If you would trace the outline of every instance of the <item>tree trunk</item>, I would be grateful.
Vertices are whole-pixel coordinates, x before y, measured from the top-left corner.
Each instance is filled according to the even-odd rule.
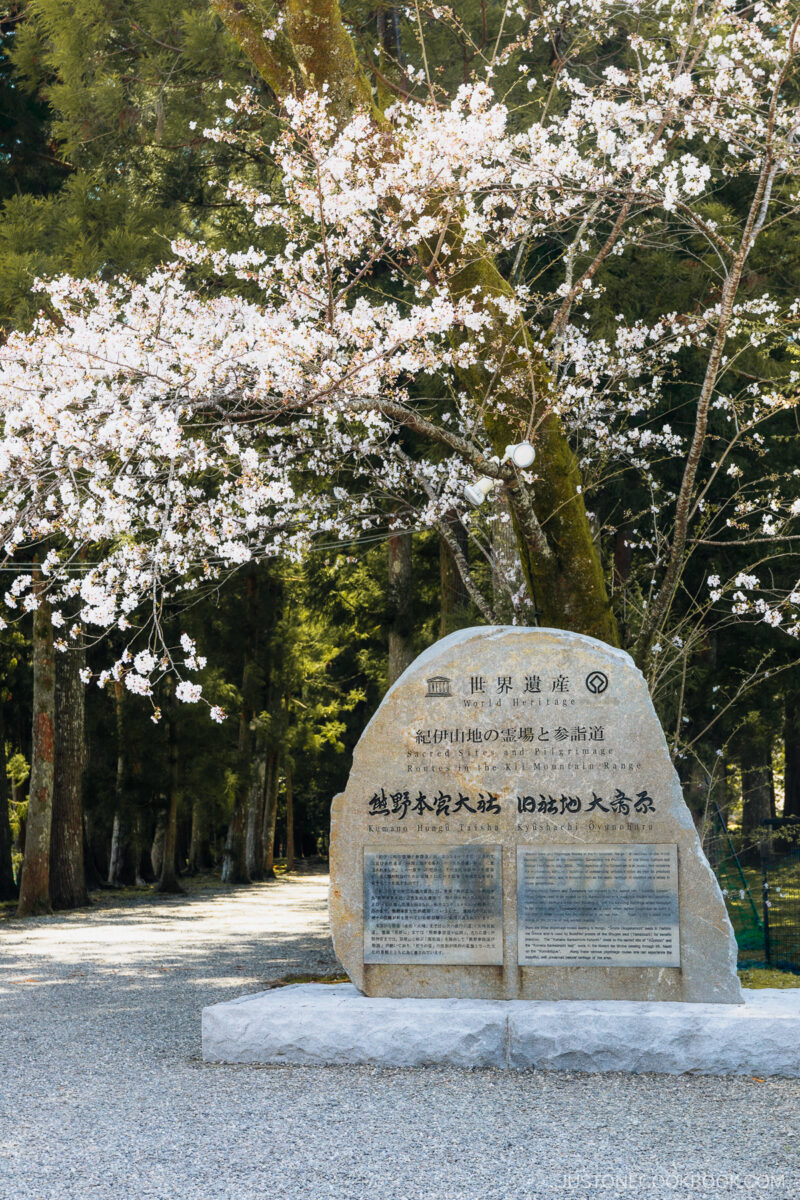
[[[247,865],[247,808],[250,789],[252,732],[251,725],[254,714],[254,703],[256,688],[255,656],[257,641],[257,613],[256,609],[257,589],[255,575],[251,572],[246,579],[246,618],[244,658],[242,685],[242,705],[240,713],[237,759],[237,778],[233,809],[226,836],[221,877],[223,883],[251,883]]]
[[[753,738],[743,751],[741,761],[742,787],[742,832],[745,852],[752,856],[755,843],[759,843],[767,854],[772,853],[772,838],[763,822],[774,816],[774,790],[771,754],[771,741],[766,737]]]
[[[151,845],[148,832],[149,823],[144,812],[138,811],[135,818],[133,836],[131,840],[134,882],[136,886],[147,886],[155,881],[151,871]]]
[[[255,757],[247,809],[246,848],[247,871],[251,880],[259,880],[263,878],[263,823],[266,781],[266,752],[262,745]]]
[[[285,767],[286,811],[286,873],[290,872],[295,868],[294,821],[292,775],[292,764],[287,760]]]
[[[458,630],[469,626],[472,621],[472,613],[470,597],[452,551],[446,541],[440,537],[440,622],[439,635],[441,639]],[[468,536],[467,531],[455,511],[450,511],[445,518],[454,539],[457,543],[465,560],[468,559]]]
[[[13,872],[12,857],[12,836],[9,815],[8,779],[6,771],[5,726],[3,702],[0,694],[0,900],[12,900],[17,898],[18,892]]]
[[[800,819],[800,696],[788,694],[785,701],[784,743],[785,755],[785,788],[783,816]]]
[[[104,872],[105,866],[105,842],[104,839],[102,851],[98,853],[96,845],[97,839],[94,835],[94,830],[88,814],[84,811],[83,818],[83,852],[85,876],[87,887],[92,889],[101,887],[105,880]]]
[[[83,850],[83,778],[86,757],[85,736],[85,686],[79,674],[85,663],[85,651],[74,649],[58,655],[56,666],[55,730],[56,734],[52,832],[50,860],[50,895],[54,909],[72,909],[89,905],[89,899],[86,887]]]
[[[113,822],[111,847],[109,859],[108,883],[113,886],[122,886],[125,874],[125,864],[129,834],[128,826],[123,813],[124,803],[125,761],[124,753],[123,684],[119,681],[114,682],[115,723],[117,755],[115,781],[115,808]]]
[[[249,746],[250,742],[249,727],[249,715],[242,713],[240,717],[238,758],[239,770],[233,810],[228,827],[223,855],[223,863],[221,877],[223,883],[251,883],[247,868],[246,846],[247,798],[249,794]]]
[[[723,849],[722,832],[728,828],[729,808],[731,801],[729,790],[728,767],[721,748],[715,748],[718,752],[714,755],[717,760],[711,786],[709,817],[705,829],[706,838],[702,846],[712,866],[716,870],[726,853]],[[722,828],[718,825],[721,819]]]
[[[125,868],[129,834],[128,826],[118,810],[114,815],[113,822],[107,883],[112,886],[122,886],[126,881],[125,877],[126,873]]]
[[[529,358],[530,339],[522,322],[508,317],[504,302],[515,293],[480,240],[466,237],[456,214],[451,214],[447,228],[448,262],[459,266],[445,277],[453,300],[478,297],[492,317],[496,335],[489,343],[481,330],[481,360],[503,363],[502,377],[481,367],[459,372],[460,381],[482,407],[485,431],[497,456],[524,435],[532,420],[536,427],[536,484],[531,488],[509,469],[508,489],[523,574],[544,625],[573,630],[619,646],[619,634],[607,591],[601,556],[586,513],[580,468],[553,405],[554,382],[544,357],[536,352]],[[386,120],[374,101],[368,79],[343,20],[338,0],[284,0],[281,32],[273,39],[263,38],[263,19],[238,0],[211,0],[213,8],[281,102],[310,90],[325,90],[331,116],[345,124],[359,108],[370,114],[377,125],[386,128]],[[439,254],[444,230],[435,230],[427,244],[416,248],[424,271],[435,274],[440,268]],[[387,156],[394,153],[391,136],[385,139]],[[531,391],[537,396],[531,413]]]
[[[388,637],[388,683],[391,687],[413,660],[413,592],[412,537],[410,532],[391,533],[388,539],[388,595],[387,599]]]
[[[264,857],[263,862],[263,877],[267,879],[275,878],[274,859],[277,807],[278,783],[278,753],[272,753],[269,757],[267,773],[262,839]]]
[[[174,698],[171,688],[168,703],[168,732],[169,776],[168,805],[164,830],[164,837],[160,877],[155,890],[162,893],[181,894],[184,890],[178,882],[176,863],[179,792],[179,758]]]
[[[709,802],[709,780],[706,772],[698,759],[692,758],[689,763],[688,770],[683,789],[684,798],[695,823],[698,834],[702,842],[704,834]]]
[[[164,858],[164,847],[166,834],[167,814],[162,810],[157,814],[156,825],[150,855],[152,871],[156,879],[161,878]]]
[[[40,575],[33,586],[39,597],[39,607],[35,610],[33,620],[33,711],[32,754],[25,850],[21,876],[18,917],[52,912],[49,890],[50,874],[50,849],[52,818],[55,747],[55,656],[50,604],[45,600]]]
[[[496,489],[491,498],[494,515],[491,538],[492,552],[492,605],[498,623],[512,624],[515,617],[531,607],[527,602],[525,582],[522,577],[518,547],[511,511],[507,496],[502,489]]]
[[[195,798],[192,807],[190,845],[188,859],[188,868],[191,873],[196,873],[208,869],[209,865],[209,847],[206,815],[204,805],[200,798]]]

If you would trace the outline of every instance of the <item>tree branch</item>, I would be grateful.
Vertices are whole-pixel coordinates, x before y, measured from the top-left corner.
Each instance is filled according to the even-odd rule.
[[[487,622],[493,625],[498,623],[494,612],[475,582],[473,576],[463,552],[446,521],[438,520],[435,525],[440,535],[445,542],[455,562],[465,587],[471,598]]]
[[[753,232],[772,172],[772,150],[770,141],[763,160],[758,182],[738,250],[723,287],[718,324],[698,401],[694,431],[685,466],[677,503],[672,544],[663,583],[643,624],[636,648],[636,656],[640,661],[647,656],[651,645],[669,610],[682,570],[695,481],[706,436],[710,404],[718,376],[736,295],[740,284],[745,262],[753,241]]]

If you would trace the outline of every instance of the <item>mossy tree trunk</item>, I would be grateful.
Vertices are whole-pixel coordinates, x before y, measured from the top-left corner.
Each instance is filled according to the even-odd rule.
[[[163,851],[160,875],[156,888],[157,892],[178,894],[184,890],[178,881],[177,868],[177,848],[179,792],[179,749],[178,745],[176,703],[172,684],[168,700],[168,719],[167,723],[168,743],[168,803],[164,833]]]
[[[439,543],[440,559],[440,609],[439,636],[444,637],[471,624],[472,618],[472,608],[470,596],[452,549],[444,537],[440,537]],[[456,512],[450,511],[445,518],[450,536],[460,552],[463,561],[468,562],[468,536],[467,531]]]
[[[579,467],[558,416],[552,411],[553,381],[544,359],[529,359],[525,326],[504,317],[502,306],[513,291],[483,244],[466,241],[453,221],[447,231],[451,262],[458,262],[459,270],[442,275],[454,299],[469,294],[477,298],[493,313],[496,344],[482,347],[482,356],[503,364],[502,379],[478,368],[463,373],[462,382],[483,405],[485,431],[494,453],[501,456],[506,445],[520,441],[529,428],[536,428],[536,483],[528,486],[511,467],[503,469],[523,573],[543,624],[588,634],[619,646],[619,634],[609,598],[599,549],[595,542],[585,508]],[[325,87],[333,116],[345,123],[359,108],[370,112],[377,124],[386,124],[343,22],[338,0],[287,0],[282,6],[283,30],[271,40],[263,37],[270,6],[258,0],[212,0],[212,5],[279,100]],[[438,234],[418,250],[421,266],[431,278],[440,274]],[[391,139],[387,138],[386,154],[392,153]],[[493,402],[483,404],[488,393]]]
[[[108,883],[113,886],[120,886],[124,883],[134,881],[126,869],[126,861],[128,857],[129,829],[125,807],[125,739],[124,716],[124,687],[121,681],[114,681],[114,694],[116,746],[117,751],[115,779],[115,804],[109,860]]]
[[[150,861],[153,874],[157,880],[161,876],[163,864],[167,817],[166,813],[162,808],[157,815],[153,839],[150,852]]]
[[[516,534],[511,511],[505,491],[496,488],[489,501],[494,511],[494,521],[491,528],[492,606],[497,624],[513,624],[515,616],[531,607],[522,603],[525,591],[525,586],[521,576]]]
[[[388,643],[388,685],[392,686],[414,659],[413,635],[414,631],[413,612],[413,575],[412,536],[410,532],[401,531],[390,534],[388,541],[388,584],[387,605]]]
[[[279,755],[274,751],[268,758],[264,812],[262,832],[263,860],[263,866],[262,877],[266,879],[275,878],[274,860],[277,808]]]
[[[263,824],[265,797],[267,782],[267,757],[266,748],[262,743],[257,748],[252,766],[250,790],[248,801],[246,839],[246,854],[247,872],[252,881],[263,879]]]
[[[84,869],[87,888],[92,889],[100,888],[105,880],[104,870],[105,866],[106,841],[96,833],[94,824],[90,819],[85,810],[83,816],[83,851]]]
[[[189,871],[193,874],[208,868],[210,864],[208,827],[208,819],[204,802],[197,796],[192,805],[190,844],[188,860]]]
[[[291,872],[295,866],[294,808],[293,781],[292,761],[287,757],[285,764],[285,794],[286,816],[286,869],[287,873]]]
[[[151,842],[149,834],[150,822],[146,813],[138,810],[135,817],[133,835],[131,839],[134,879],[135,886],[146,886],[154,881],[151,871]]]
[[[255,573],[252,569],[246,577],[246,614],[244,634],[243,670],[239,722],[236,781],[233,810],[228,827],[223,857],[222,882],[238,884],[251,882],[247,864],[247,814],[251,783],[253,727],[258,674],[256,660],[257,644],[257,600],[258,588]]]

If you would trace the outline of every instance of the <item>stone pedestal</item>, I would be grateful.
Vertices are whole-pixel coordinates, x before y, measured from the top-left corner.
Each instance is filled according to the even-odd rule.
[[[742,1005],[622,1001],[515,1001],[367,998],[351,985],[300,984],[239,998],[203,1009],[203,1057],[208,1062],[317,1065],[369,1064],[388,1067],[448,1066],[465,1068],[558,1069],[592,1072],[606,1071],[800,1076],[800,989],[745,990]]]

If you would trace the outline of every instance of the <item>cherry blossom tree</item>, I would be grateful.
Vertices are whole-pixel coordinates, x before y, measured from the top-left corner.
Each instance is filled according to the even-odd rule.
[[[658,685],[710,621],[750,617],[798,634],[800,590],[789,559],[800,509],[797,475],[787,463],[765,473],[760,447],[796,404],[798,377],[790,352],[800,309],[744,279],[760,239],[795,227],[798,214],[798,22],[788,0],[738,8],[732,1],[544,2],[517,39],[481,59],[477,76],[450,98],[439,95],[422,62],[418,91],[380,108],[335,4],[263,6],[216,0],[213,5],[274,92],[283,120],[280,137],[267,143],[255,94],[229,99],[229,117],[205,133],[211,139],[245,143],[271,185],[232,179],[228,191],[253,229],[247,253],[186,241],[173,244],[173,259],[143,282],[60,279],[41,284],[43,313],[31,332],[12,334],[0,352],[3,394],[0,525],[9,562],[27,562],[36,550],[61,640],[126,630],[130,647],[106,675],[147,696],[164,672],[178,674],[177,699],[198,700],[200,687],[186,676],[204,661],[188,636],[173,646],[165,632],[164,605],[261,556],[301,556],[318,535],[343,539],[402,522],[447,531],[447,515],[459,510],[471,536],[484,546],[505,510],[467,509],[462,489],[478,475],[495,482],[514,530],[520,570],[515,603],[534,606],[541,622],[620,642],[600,501],[610,478],[634,479],[649,503],[625,517],[625,540],[649,582],[636,590],[614,585],[626,603],[625,638]],[[652,244],[668,245],[702,264],[701,289],[688,308],[641,321],[622,300],[608,322],[608,291],[614,272]],[[691,560],[717,544],[737,549],[728,578],[713,570],[702,594],[686,590]],[[38,606],[33,573],[21,567],[4,599],[12,615]],[[688,360],[691,424],[670,422],[667,395]],[[519,102],[494,93],[500,61],[517,64]],[[533,466],[519,469],[503,452],[523,440],[537,451]],[[478,607],[493,616],[461,553],[459,564]],[[534,48],[543,41],[558,47],[544,76]],[[724,189],[736,191],[737,205],[719,204]]]

